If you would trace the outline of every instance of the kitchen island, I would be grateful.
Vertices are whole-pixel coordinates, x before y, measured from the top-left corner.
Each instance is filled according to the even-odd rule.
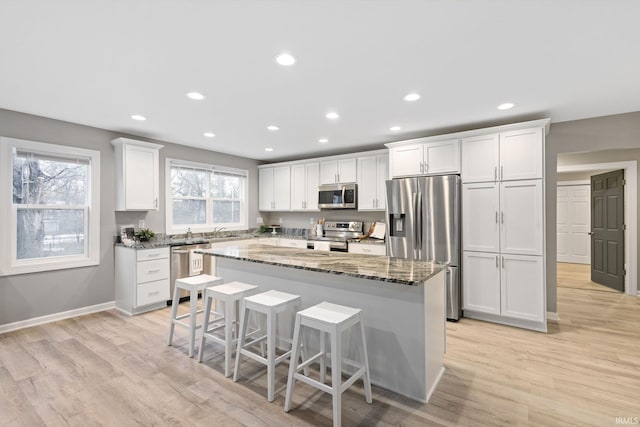
[[[300,295],[304,308],[325,301],[362,309],[366,336],[372,383],[421,402],[427,402],[444,371],[443,358],[445,343],[445,265],[422,261],[369,255],[359,255],[248,244],[200,250],[199,253],[216,257],[216,275],[224,278],[226,282],[237,280],[256,285],[263,291],[273,289]],[[316,343],[307,343],[313,351]],[[345,348],[353,347],[346,341]]]

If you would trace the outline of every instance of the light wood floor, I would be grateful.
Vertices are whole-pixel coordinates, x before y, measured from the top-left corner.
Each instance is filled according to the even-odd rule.
[[[292,411],[287,415],[283,410],[286,364],[278,369],[277,397],[274,403],[266,402],[266,371],[251,362],[243,364],[243,373],[238,383],[223,377],[219,346],[208,344],[205,363],[200,364],[186,356],[186,335],[178,330],[174,348],[166,345],[168,309],[128,318],[114,310],[66,320],[0,335],[0,426],[94,426],[166,425],[177,426],[331,426],[331,397],[298,382]],[[558,289],[559,322],[550,322],[548,335],[467,319],[448,324],[446,372],[430,403],[423,405],[374,387],[374,405],[366,405],[360,382],[343,394],[343,426],[434,425],[492,426],[616,425],[616,417],[640,417],[640,299],[618,293],[569,288],[560,285]],[[560,267],[558,276],[570,279],[573,274]],[[399,361],[389,359],[389,370]]]

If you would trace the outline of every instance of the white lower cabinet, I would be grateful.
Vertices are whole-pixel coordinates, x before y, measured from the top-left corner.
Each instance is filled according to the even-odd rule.
[[[466,316],[492,320],[502,319],[504,323],[527,327],[529,325],[517,323],[522,320],[538,324],[531,329],[544,329],[545,315],[545,302],[543,257],[537,256],[503,254],[465,251],[463,255],[463,307]],[[484,318],[481,314],[496,315],[490,319]],[[515,319],[515,323],[508,320]]]
[[[348,249],[348,253],[362,254],[371,255],[382,255],[382,256],[386,255],[386,246],[383,244],[375,244],[358,243],[354,244],[349,244]]]
[[[137,249],[120,246],[116,246],[115,251],[115,303],[117,308],[129,314],[137,314],[159,308],[166,307],[166,301],[170,299],[170,268],[169,247],[144,249]]]

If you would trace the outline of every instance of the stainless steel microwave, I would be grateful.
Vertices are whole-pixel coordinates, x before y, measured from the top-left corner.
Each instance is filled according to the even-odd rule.
[[[319,194],[318,205],[320,209],[357,209],[357,183],[346,183],[344,184],[337,184],[319,185]]]

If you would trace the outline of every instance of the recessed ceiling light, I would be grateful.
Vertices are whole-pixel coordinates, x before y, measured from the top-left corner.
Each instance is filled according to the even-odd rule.
[[[270,152],[274,151],[274,149],[270,147],[266,148],[265,147],[265,151]]]
[[[281,65],[284,66],[289,66],[293,65],[296,61],[296,59],[291,55],[287,53],[282,53],[276,57],[276,62]]]
[[[215,134],[211,132],[207,132],[203,133],[204,136],[208,138],[214,138],[215,136]]]
[[[505,110],[510,109],[514,107],[514,104],[512,103],[504,103],[497,106],[497,109],[501,110]]]
[[[142,115],[134,114],[135,115],[131,115],[131,119],[139,121],[145,121],[146,119],[146,117]]]
[[[397,131],[401,130],[401,127],[399,126],[393,126],[388,129],[391,131]]]
[[[320,143],[325,144],[323,143],[327,143],[330,141],[326,138],[321,138],[317,141]]]
[[[403,99],[406,101],[410,102],[419,100],[421,97],[421,95],[417,93],[410,93],[406,95],[405,95]]]
[[[196,92],[190,92],[186,94],[187,97],[193,100],[201,100],[205,99],[205,97],[202,93]]]
[[[326,118],[333,120],[338,119],[340,117],[338,113],[334,112],[330,112],[326,114]]]
[[[267,129],[271,131],[275,131],[279,130],[279,127],[275,125],[271,125],[267,126]]]

